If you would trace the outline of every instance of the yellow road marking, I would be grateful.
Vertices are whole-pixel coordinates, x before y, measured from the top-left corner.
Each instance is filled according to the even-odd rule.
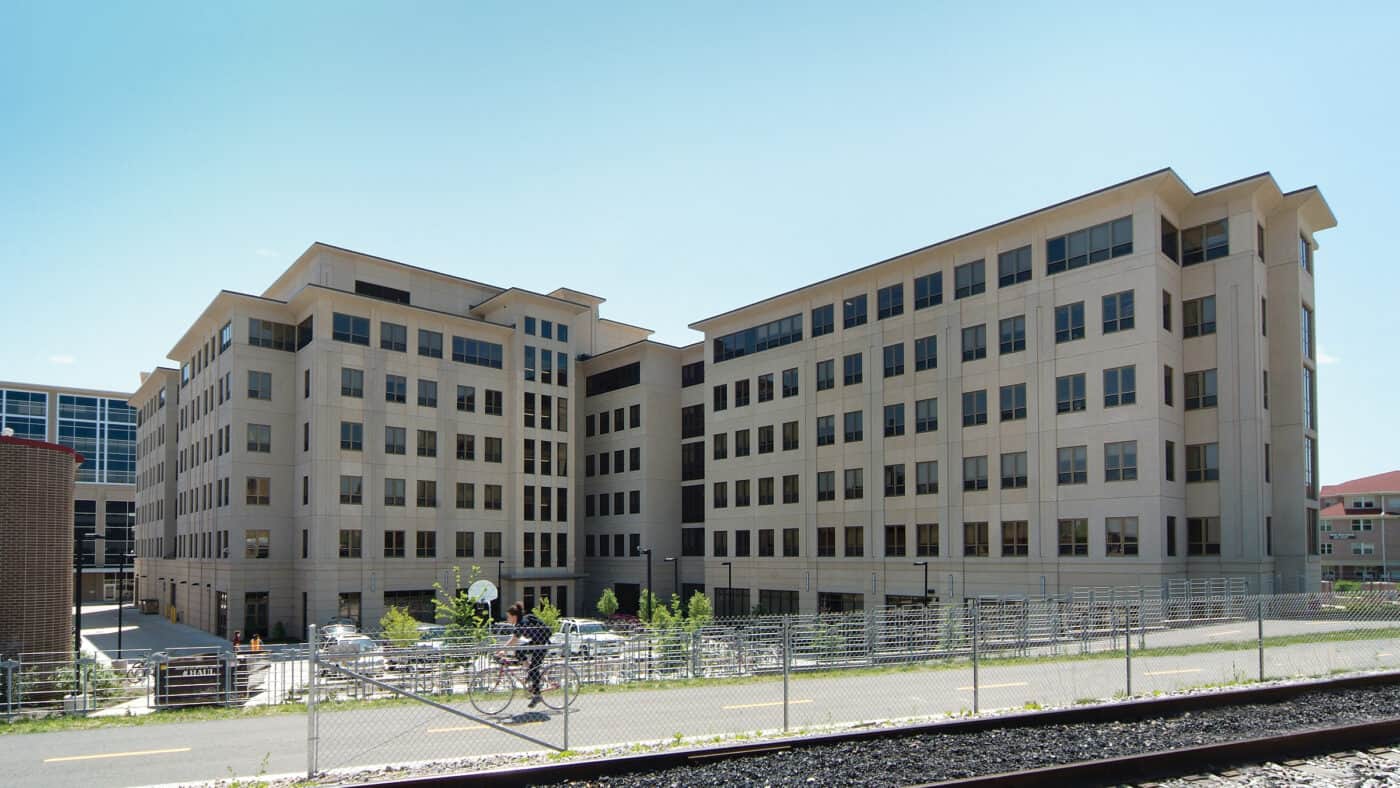
[[[1213,633],[1206,633],[1206,637],[1221,637],[1234,634],[1239,634],[1242,630],[1229,630]]]
[[[1174,670],[1154,671],[1144,673],[1145,676],[1152,676],[1173,675],[1203,672],[1203,669],[1178,669]]]
[[[722,706],[722,710],[732,710],[753,708],[777,706],[783,705],[783,701],[775,701],[771,702],[766,702],[734,705]],[[800,700],[793,700],[788,703],[792,704],[804,704],[814,702],[810,699],[802,699]]]
[[[988,684],[980,684],[976,689],[985,689],[1004,688],[1028,686],[1028,682],[1014,682],[1010,683]],[[958,687],[958,691],[974,691],[974,686]]]
[[[137,751],[58,757],[45,759],[43,763],[50,763],[128,757],[162,754],[168,754],[186,752],[190,751],[191,747],[175,748]]]
[[[468,726],[458,726],[452,727],[430,728],[425,731],[430,734],[437,733],[457,732],[484,729],[488,726],[480,725],[470,725]]]

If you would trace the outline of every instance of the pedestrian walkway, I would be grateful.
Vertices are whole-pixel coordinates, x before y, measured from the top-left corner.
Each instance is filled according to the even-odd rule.
[[[139,613],[133,605],[127,605],[121,615],[121,642],[122,654],[118,656],[118,607],[114,604],[101,605],[84,605],[82,617],[83,651],[92,653],[100,663],[107,664],[118,658],[142,658],[154,652],[178,648],[182,649],[199,648],[226,650],[233,648],[231,642],[211,633],[182,624],[174,623],[159,615]]]

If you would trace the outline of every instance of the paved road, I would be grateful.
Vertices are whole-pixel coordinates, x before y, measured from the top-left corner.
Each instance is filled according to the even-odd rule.
[[[0,771],[6,784],[71,788],[77,781],[86,786],[162,784],[255,775],[305,772],[307,721],[302,713],[257,718],[0,737]],[[562,746],[567,723],[570,747],[693,737],[782,728],[784,683],[777,678],[762,683],[709,685],[666,690],[591,692],[582,696],[567,721],[561,713],[526,712],[520,697],[500,724],[523,735]],[[542,746],[490,728],[478,721],[414,703],[320,714],[320,764],[323,769],[511,752],[540,751]],[[828,678],[793,677],[788,684],[790,728],[962,712],[973,707],[971,667],[942,670],[911,670]],[[1121,660],[1066,660],[1032,664],[982,665],[977,703],[982,710],[1021,707],[1032,701],[1046,706],[1071,704],[1080,699],[1108,697],[1125,690],[1128,666]],[[1133,691],[1139,693],[1258,677],[1258,652],[1245,642],[1236,650],[1133,660]],[[1400,642],[1373,640],[1295,645],[1266,651],[1266,675],[1400,667]],[[1195,642],[1234,639],[1242,625],[1230,624],[1197,629]],[[465,697],[455,706],[474,716]]]

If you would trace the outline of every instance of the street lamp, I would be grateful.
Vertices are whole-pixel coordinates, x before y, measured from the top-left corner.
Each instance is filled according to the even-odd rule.
[[[727,561],[720,564],[728,569],[728,574],[727,584],[725,590],[725,611],[723,615],[728,616],[732,615],[731,611],[732,603],[732,562]]]
[[[923,568],[923,592],[922,590],[923,604],[927,607],[929,599],[928,586],[928,561],[924,561],[914,562],[913,566],[919,566]]]
[[[129,551],[129,540],[123,543],[124,548],[119,566],[118,609],[117,656],[118,661],[123,658],[123,648],[122,644],[123,632],[123,619],[125,579],[125,572],[128,561],[136,557],[136,553]]]
[[[495,617],[500,618],[500,610],[503,609],[503,596],[504,592],[503,579],[503,571],[504,559],[498,560],[498,591],[496,603],[497,608]]]
[[[654,595],[654,591],[652,588],[652,548],[642,548],[639,552],[646,556],[646,582],[647,596],[645,600],[645,620],[650,621],[652,610]]]
[[[672,563],[674,572],[673,583],[673,594],[679,598],[680,593],[679,578],[679,563],[676,557],[664,557],[663,562]],[[683,598],[682,602],[683,606],[685,602]]]

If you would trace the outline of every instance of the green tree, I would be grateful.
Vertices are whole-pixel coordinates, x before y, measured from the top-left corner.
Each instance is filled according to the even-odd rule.
[[[464,588],[460,573],[460,567],[453,567],[455,593],[449,593],[438,581],[433,584],[436,595],[433,600],[437,619],[446,624],[446,638],[454,640],[459,639],[474,642],[481,642],[489,639],[491,618],[489,609],[482,601],[468,595],[466,588],[481,578],[481,568],[473,565]]]
[[[558,632],[559,628],[559,620],[561,616],[561,611],[548,599],[543,597],[535,606],[531,612],[539,618],[550,627],[551,633]]]
[[[616,614],[618,607],[618,601],[614,592],[611,588],[605,588],[602,593],[596,605],[596,609],[604,618],[608,618]]]
[[[704,594],[697,591],[692,596],[687,605],[687,628],[693,631],[698,630],[713,620],[713,609],[709,600]]]
[[[391,605],[379,620],[381,637],[398,647],[405,647],[411,645],[419,640],[418,623],[409,613],[406,608]]]
[[[658,611],[665,610],[666,606],[664,602],[648,589],[642,589],[639,599],[639,616],[646,624],[654,624]],[[649,614],[651,616],[650,620],[643,618]]]

